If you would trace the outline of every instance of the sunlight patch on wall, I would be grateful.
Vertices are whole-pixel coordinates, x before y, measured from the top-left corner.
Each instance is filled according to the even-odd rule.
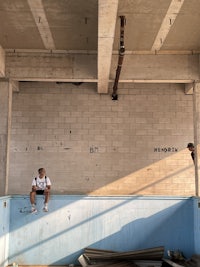
[[[186,149],[181,151],[163,159],[156,162],[128,175],[121,178],[115,181],[89,193],[89,195],[155,195],[177,195],[186,196],[195,194],[195,175],[193,162],[188,163],[188,150]]]

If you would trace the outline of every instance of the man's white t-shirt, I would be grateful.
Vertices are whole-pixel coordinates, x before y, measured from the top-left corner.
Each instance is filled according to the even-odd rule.
[[[51,181],[50,181],[49,177],[46,176],[46,179],[45,176],[43,178],[39,178],[39,176],[37,176],[35,180],[35,177],[32,182],[32,186],[37,186],[37,190],[45,190],[46,186],[50,186],[51,185]]]

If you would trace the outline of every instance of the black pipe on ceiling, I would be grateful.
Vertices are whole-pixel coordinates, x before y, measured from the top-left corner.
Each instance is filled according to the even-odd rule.
[[[112,100],[118,100],[118,93],[117,95],[118,83],[122,66],[125,52],[124,37],[124,32],[126,21],[126,20],[125,16],[120,16],[120,46],[119,50],[118,65],[116,70],[116,74],[114,83],[113,87]]]

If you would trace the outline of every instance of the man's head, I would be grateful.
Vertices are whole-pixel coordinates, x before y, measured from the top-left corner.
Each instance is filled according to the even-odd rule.
[[[192,143],[188,143],[187,147],[189,151],[194,151],[194,144]]]
[[[39,168],[38,171],[39,177],[42,178],[44,177],[46,172],[44,168]]]

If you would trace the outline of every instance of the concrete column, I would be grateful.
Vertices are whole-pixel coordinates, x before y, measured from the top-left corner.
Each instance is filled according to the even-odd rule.
[[[0,77],[5,77],[5,53],[4,49],[0,46]]]
[[[10,138],[11,127],[11,123],[12,101],[12,86],[11,81],[3,79],[5,80],[0,80],[0,195],[6,195],[8,191],[8,180],[9,160]]]
[[[118,7],[118,0],[99,0],[98,3],[98,65],[98,93],[108,93],[108,88],[109,82],[110,70],[112,57],[113,41],[114,43],[115,31],[116,22]]]
[[[200,162],[199,158],[200,154],[200,82],[195,82],[194,85],[193,101],[194,109],[194,136],[195,154],[195,182],[196,192],[196,196],[199,196],[199,187],[200,169]]]

